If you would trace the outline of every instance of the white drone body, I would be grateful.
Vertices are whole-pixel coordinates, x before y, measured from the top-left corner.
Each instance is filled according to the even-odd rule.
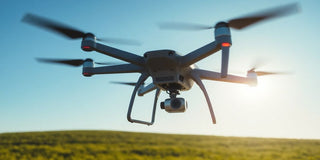
[[[177,97],[180,91],[187,91],[191,89],[195,83],[200,87],[206,99],[213,125],[216,121],[211,101],[202,80],[222,81],[225,82],[245,84],[253,86],[257,85],[257,76],[273,74],[278,74],[273,72],[269,72],[255,71],[255,68],[252,68],[245,77],[228,74],[229,48],[232,46],[230,28],[241,29],[262,20],[285,15],[291,13],[296,12],[297,8],[297,4],[291,4],[262,12],[249,16],[233,19],[227,22],[219,22],[214,26],[210,26],[202,29],[214,29],[215,37],[214,41],[185,55],[181,55],[172,50],[162,50],[148,51],[142,56],[115,48],[99,43],[100,39],[96,38],[94,34],[90,33],[86,33],[57,23],[38,16],[28,14],[24,17],[24,21],[59,33],[73,39],[82,38],[81,48],[86,52],[95,51],[114,58],[127,62],[126,64],[116,65],[110,65],[99,67],[95,67],[92,59],[80,60],[59,60],[39,59],[45,62],[65,64],[76,66],[83,65],[83,75],[89,77],[98,74],[136,73],[141,73],[137,83],[129,83],[117,82],[119,83],[133,85],[135,86],[132,94],[128,109],[127,118],[129,122],[151,125],[154,124],[157,101],[161,91],[165,91],[169,94],[169,98],[160,103],[161,108],[170,113],[184,112],[187,108],[187,102],[182,98]],[[134,119],[131,115],[136,94],[142,96],[154,90],[156,90],[151,121],[147,121]],[[221,72],[216,72],[197,68],[195,63],[221,50],[222,54]],[[152,83],[145,85],[145,81],[148,77],[152,77]],[[176,24],[171,25],[172,29],[176,27]],[[191,28],[195,28],[194,24]]]

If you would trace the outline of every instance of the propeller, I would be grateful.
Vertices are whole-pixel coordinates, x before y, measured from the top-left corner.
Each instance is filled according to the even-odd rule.
[[[274,18],[285,16],[290,14],[297,13],[299,10],[299,5],[296,3],[292,3],[294,4],[289,4],[282,6],[277,7],[268,9],[262,11],[249,14],[248,15],[229,20],[227,23],[229,27],[240,30],[245,28],[258,22]],[[181,30],[204,30],[211,29],[215,28],[215,25],[206,25],[193,23],[177,22],[166,22],[164,23],[160,23],[159,26],[160,29]]]
[[[109,62],[94,62],[95,64],[102,65],[116,65],[121,63]]]
[[[26,14],[22,19],[22,21],[48,30],[55,32],[71,39],[79,39],[85,37],[88,33],[82,31],[66,25],[40,16],[32,14],[28,13],[30,14]],[[116,38],[97,38],[96,40],[103,42],[110,43],[114,43],[128,45],[141,45],[141,43],[135,40],[124,39]]]
[[[261,71],[255,71],[255,68],[250,69],[248,72],[255,72],[257,75],[258,76],[273,75],[278,75],[291,74],[288,72],[275,72]]]
[[[91,59],[84,59],[86,60],[80,59],[53,59],[41,58],[37,58],[37,59],[39,62],[52,63],[68,65],[76,67],[80,66],[86,61],[94,61]],[[104,65],[111,65],[116,63],[108,62],[95,62],[95,64]]]
[[[126,85],[134,86],[138,83],[134,82],[121,82],[117,81],[113,81],[109,83],[119,84]],[[141,84],[144,85],[144,83]]]
[[[261,71],[256,71],[256,69],[264,65],[265,63],[265,61],[263,61],[260,59],[261,60],[257,60],[256,63],[252,66],[250,70],[248,70],[248,73],[252,72],[256,73],[257,76],[274,75],[278,75],[291,74],[288,72],[277,72]]]

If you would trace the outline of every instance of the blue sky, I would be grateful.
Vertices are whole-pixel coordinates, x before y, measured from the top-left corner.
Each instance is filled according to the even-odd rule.
[[[38,0],[24,1],[3,1],[0,10],[2,38],[0,40],[1,49],[0,77],[0,132],[88,129],[119,130],[128,131],[236,136],[300,138],[320,138],[320,103],[318,99],[320,94],[319,55],[320,46],[318,42],[320,24],[319,1],[313,0],[297,1],[285,0],[281,1],[269,0],[256,2],[250,1],[164,1],[130,0],[108,1],[56,1],[46,2]],[[258,24],[241,31],[232,30],[232,44],[230,58],[230,73],[244,74],[258,59],[263,59],[267,62],[261,69],[273,71],[292,71],[292,75],[260,77],[256,88],[241,85],[207,81],[205,83],[213,104],[217,119],[217,125],[212,125],[204,96],[198,87],[194,86],[192,90],[180,94],[188,101],[189,107],[184,114],[169,114],[158,108],[155,125],[149,126],[128,123],[126,119],[127,109],[133,87],[110,84],[109,81],[137,81],[139,74],[113,75],[99,75],[88,78],[81,75],[81,67],[77,68],[39,63],[35,59],[36,57],[53,58],[91,58],[98,61],[119,62],[114,59],[95,52],[85,53],[80,48],[81,40],[70,40],[42,29],[20,22],[25,13],[34,13],[72,26],[81,30],[93,32],[97,36],[136,39],[144,44],[140,46],[127,46],[111,44],[109,45],[140,55],[150,50],[165,49],[173,49],[182,54],[186,54],[214,40],[213,30],[191,32],[158,30],[157,23],[166,21],[193,22],[207,24],[214,24],[219,21],[226,20],[263,9],[298,1],[303,11],[297,14]],[[153,97],[154,93],[138,98],[133,113],[135,118],[150,119]],[[220,71],[220,51],[197,64],[201,68]],[[158,101],[162,101],[169,96],[163,92]]]

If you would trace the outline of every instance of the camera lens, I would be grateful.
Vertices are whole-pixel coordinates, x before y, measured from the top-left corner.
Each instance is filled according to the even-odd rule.
[[[161,109],[165,109],[165,105],[164,102],[161,102],[160,105]]]
[[[178,99],[172,99],[170,104],[172,108],[176,109],[180,108],[181,104],[181,101]]]

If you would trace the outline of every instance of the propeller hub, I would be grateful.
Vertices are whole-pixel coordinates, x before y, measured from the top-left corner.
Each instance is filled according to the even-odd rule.
[[[250,68],[252,69],[248,70],[248,74],[250,72],[255,72],[255,68]]]
[[[83,38],[84,39],[91,39],[95,40],[96,38],[94,34],[92,33],[86,33]]]
[[[85,62],[92,62],[94,61],[90,58],[88,58],[83,61]]]
[[[228,23],[224,22],[220,21],[222,22],[218,22],[215,26],[214,28],[217,28],[215,29],[222,27],[229,27]]]

